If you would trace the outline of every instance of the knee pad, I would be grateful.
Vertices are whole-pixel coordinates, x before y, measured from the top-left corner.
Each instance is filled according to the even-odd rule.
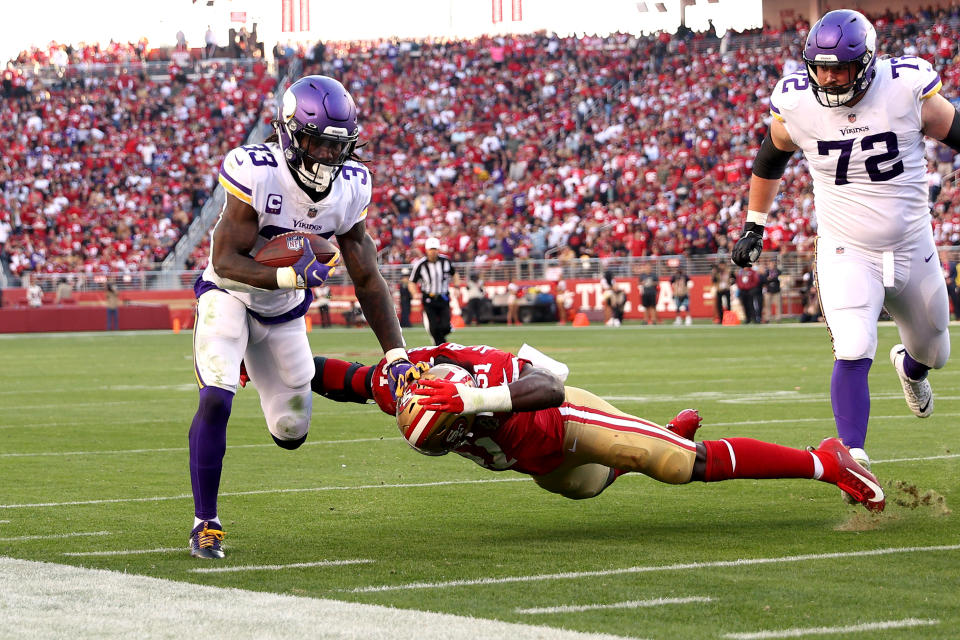
[[[312,406],[312,396],[309,387],[304,390],[293,392],[273,394],[269,399],[261,401],[269,431],[275,438],[286,442],[304,439],[309,429]]]
[[[627,471],[632,471],[642,473],[664,483],[681,484],[689,482],[692,474],[695,452],[665,443],[653,442],[651,447],[640,446],[635,444],[622,444],[611,447],[610,454],[613,467]]]
[[[850,360],[873,359],[876,353],[877,345],[876,323],[874,322],[872,327],[867,324],[854,324],[847,326],[836,326],[831,322],[828,327],[832,337],[835,356],[837,360]]]
[[[543,489],[570,499],[579,500],[591,498],[600,494],[613,480],[616,476],[615,470],[604,465],[591,463],[575,466],[571,468],[558,470],[549,474],[533,477],[534,481]]]

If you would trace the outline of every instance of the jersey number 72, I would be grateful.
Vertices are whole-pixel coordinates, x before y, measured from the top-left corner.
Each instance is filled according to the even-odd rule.
[[[865,152],[872,151],[879,145],[883,145],[885,150],[865,158],[864,162],[866,170],[872,182],[881,182],[890,180],[904,172],[904,166],[902,160],[898,160],[887,169],[881,169],[881,163],[888,162],[897,158],[899,154],[898,141],[895,133],[890,131],[867,136],[859,140],[861,149]],[[818,141],[818,149],[819,155],[829,155],[835,151],[839,151],[836,173],[835,184],[840,185],[849,184],[848,173],[853,149],[858,140],[854,138],[835,141]]]

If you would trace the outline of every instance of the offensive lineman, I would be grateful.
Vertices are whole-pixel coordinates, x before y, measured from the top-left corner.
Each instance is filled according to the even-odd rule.
[[[733,249],[732,260],[741,267],[749,266],[760,258],[765,220],[776,196],[784,170],[793,152],[801,149],[812,175],[819,236],[816,249],[816,274],[821,304],[833,343],[835,361],[831,383],[831,398],[838,434],[856,460],[868,468],[870,459],[863,450],[870,411],[868,375],[877,347],[877,320],[884,305],[897,324],[902,343],[891,348],[890,357],[900,380],[908,406],[917,417],[926,418],[933,412],[933,397],[927,371],[943,367],[949,358],[948,298],[931,229],[925,175],[924,134],[960,151],[960,115],[940,93],[941,78],[926,60],[910,56],[876,59],[876,33],[870,22],[857,11],[839,10],[826,13],[810,30],[803,52],[805,69],[781,78],[771,94],[772,123],[754,162],[744,233]]]
[[[323,284],[339,260],[319,265],[308,242],[299,261],[291,267],[275,268],[262,265],[250,257],[271,238],[290,231],[311,232],[327,238],[335,234],[363,312],[385,352],[387,382],[393,390],[419,374],[408,359],[390,293],[378,269],[375,245],[364,229],[371,192],[370,174],[354,153],[359,134],[356,103],[340,82],[325,76],[307,76],[297,81],[284,93],[273,135],[264,143],[231,149],[222,163],[218,180],[227,192],[226,203],[213,232],[210,263],[194,285],[198,303],[194,342],[195,372],[199,386],[199,406],[189,432],[190,470],[196,517],[190,537],[190,555],[201,558],[224,558],[222,529],[217,510],[217,497],[226,443],[226,430],[243,363],[257,388],[270,434],[279,447],[294,450],[306,440],[312,409],[311,381],[315,368],[303,320],[312,300],[311,288]]]
[[[383,373],[384,361],[373,367],[317,356],[313,390],[333,401],[363,403],[373,398],[384,413],[397,416],[398,426],[409,444],[422,453],[440,455],[452,451],[492,471],[511,470],[531,475],[539,487],[572,499],[594,498],[624,472],[639,472],[666,483],[712,482],[737,478],[812,478],[837,485],[868,509],[882,512],[886,501],[878,480],[852,458],[838,438],[826,438],[816,450],[800,450],[748,438],[731,438],[693,443],[692,439],[701,422],[698,412],[687,409],[678,414],[666,428],[623,412],[586,390],[563,386],[564,371],[554,372],[556,363],[534,350],[524,358],[483,345],[467,346],[449,343],[409,350],[410,360],[432,366],[397,404]],[[433,378],[450,364],[455,365],[451,378]],[[548,361],[537,367],[529,358]]]

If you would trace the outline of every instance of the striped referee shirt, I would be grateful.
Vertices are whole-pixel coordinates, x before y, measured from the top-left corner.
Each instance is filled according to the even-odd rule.
[[[412,264],[412,272],[410,278],[410,282],[420,285],[423,295],[447,295],[455,269],[453,264],[446,256],[438,255],[436,262],[431,262],[425,257],[421,257]]]

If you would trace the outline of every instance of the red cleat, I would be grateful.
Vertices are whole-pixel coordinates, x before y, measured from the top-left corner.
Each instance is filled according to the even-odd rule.
[[[245,363],[242,359],[240,366],[240,371],[239,384],[241,388],[245,388],[246,384],[250,381],[250,379],[245,366]]]
[[[885,507],[885,496],[878,479],[851,456],[847,447],[843,445],[840,439],[834,437],[823,440],[818,448],[814,451],[824,464],[824,480],[835,484],[870,511],[882,512]]]
[[[693,409],[684,409],[666,425],[667,429],[682,437],[692,441],[696,432],[701,425],[702,419],[697,410]]]

